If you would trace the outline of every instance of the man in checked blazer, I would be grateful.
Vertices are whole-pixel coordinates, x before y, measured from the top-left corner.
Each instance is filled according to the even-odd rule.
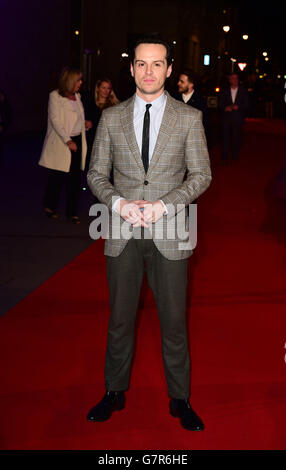
[[[109,323],[105,368],[106,393],[101,401],[88,412],[88,421],[103,421],[109,418],[113,411],[123,409],[125,405],[125,392],[128,388],[133,353],[134,325],[143,275],[145,271],[157,305],[161,328],[163,360],[170,404],[170,414],[179,418],[184,429],[196,431],[204,429],[204,424],[189,404],[190,365],[185,314],[188,259],[192,253],[192,247],[188,242],[188,230],[181,230],[189,227],[186,215],[188,205],[207,189],[211,180],[210,164],[202,121],[202,112],[173,99],[164,89],[165,80],[172,72],[169,44],[159,39],[153,37],[140,40],[135,44],[130,71],[136,82],[136,94],[125,102],[103,111],[94,142],[88,178],[89,186],[97,198],[108,207],[110,215],[109,229],[106,235],[105,247],[111,311]],[[114,173],[114,184],[110,183],[109,178],[112,165]]]

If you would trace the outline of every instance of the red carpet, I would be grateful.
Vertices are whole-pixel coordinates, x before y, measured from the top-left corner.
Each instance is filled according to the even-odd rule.
[[[283,185],[279,172],[285,158],[286,123],[278,121],[251,120],[247,122],[240,161],[223,167],[219,165],[219,148],[212,150],[213,182],[207,193],[200,198],[198,205],[199,228],[198,245],[192,258],[189,306],[189,332],[192,363],[192,405],[205,421],[205,432],[194,433],[183,430],[178,421],[169,415],[167,394],[161,359],[159,323],[150,291],[144,294],[138,319],[137,345],[126,409],[113,415],[111,420],[104,423],[88,423],[85,418],[87,412],[104,394],[104,356],[109,309],[102,240],[97,242],[1,318],[1,397],[0,401],[1,423],[0,448],[7,449],[285,449],[286,437],[285,421],[286,417],[286,354],[285,215],[285,200],[278,199],[279,186]]]

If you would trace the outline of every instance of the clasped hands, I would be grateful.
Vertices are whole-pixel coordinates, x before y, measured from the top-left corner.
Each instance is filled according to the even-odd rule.
[[[134,227],[138,227],[140,226],[148,228],[150,223],[154,223],[162,217],[165,212],[165,208],[161,201],[154,201],[136,200],[130,201],[123,199],[119,201],[118,211],[123,219],[130,223]]]

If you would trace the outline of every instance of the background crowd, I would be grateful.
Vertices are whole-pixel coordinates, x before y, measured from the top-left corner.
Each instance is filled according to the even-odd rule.
[[[114,90],[110,78],[104,77],[96,79],[94,89],[88,90],[83,80],[82,72],[78,68],[64,67],[53,86],[49,96],[48,111],[48,125],[39,164],[49,169],[46,188],[43,197],[44,212],[52,219],[59,219],[58,208],[63,187],[66,186],[66,218],[75,224],[79,224],[78,204],[80,196],[81,171],[87,173],[89,166],[91,153],[97,127],[103,109],[116,104],[134,94],[134,85],[126,73],[125,81],[121,76],[118,92]],[[262,81],[253,74],[243,78],[237,73],[232,73],[222,78],[219,86],[207,75],[200,77],[190,69],[184,69],[178,74],[175,87],[166,87],[173,97],[202,111],[202,118],[209,150],[217,140],[221,140],[221,163],[226,164],[237,159],[239,155],[243,126],[245,118],[285,118],[284,90],[279,79],[265,77]],[[11,122],[12,116],[8,98],[0,89],[0,158],[3,138]],[[211,104],[210,98],[214,98]]]

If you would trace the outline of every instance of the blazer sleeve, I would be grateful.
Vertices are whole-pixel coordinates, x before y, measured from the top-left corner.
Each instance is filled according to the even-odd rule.
[[[187,176],[184,182],[178,187],[172,190],[161,198],[166,205],[170,204],[175,207],[179,204],[187,205],[191,203],[207,189],[210,184],[212,178],[211,173],[209,157],[204,130],[202,122],[202,112],[199,111],[191,126],[185,142],[185,159]]]
[[[63,141],[66,145],[66,142],[70,140],[70,136],[68,135],[64,126],[60,118],[60,106],[59,97],[57,93],[53,92],[51,92],[49,96],[48,113],[49,118],[52,126],[55,131]]]
[[[93,194],[112,211],[115,201],[122,196],[118,192],[110,182],[110,176],[112,165],[112,144],[106,122],[104,110],[98,125],[92,150],[89,170],[87,176],[87,182]]]
[[[241,98],[238,105],[239,107],[239,111],[246,113],[248,110],[249,104],[248,95],[248,91],[244,88],[241,89],[242,93],[241,94]]]
[[[231,104],[228,99],[227,96],[227,90],[223,89],[220,93],[219,95],[218,106],[220,110],[220,111],[225,112],[225,107]]]

